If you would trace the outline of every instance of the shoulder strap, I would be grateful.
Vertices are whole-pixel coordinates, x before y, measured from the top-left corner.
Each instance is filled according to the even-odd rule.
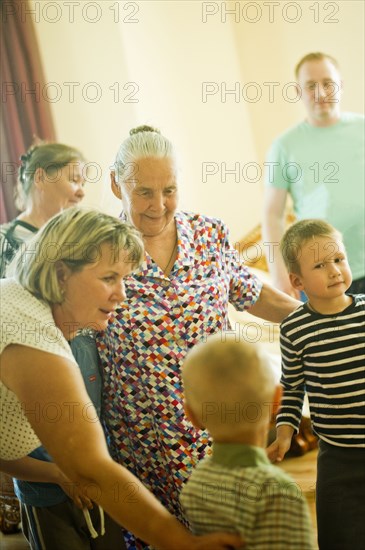
[[[15,229],[18,224],[16,219],[8,223],[4,224],[0,227],[0,251],[1,255],[0,262],[0,278],[3,278],[5,275],[6,268],[9,264],[13,258],[16,252],[20,246],[22,241],[16,238],[14,234]]]

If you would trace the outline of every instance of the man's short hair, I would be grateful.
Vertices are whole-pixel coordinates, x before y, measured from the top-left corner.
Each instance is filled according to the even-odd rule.
[[[295,76],[297,80],[299,78],[298,77],[300,69],[304,63],[312,61],[320,61],[324,59],[328,59],[337,69],[339,69],[339,65],[336,59],[333,57],[327,54],[320,52],[314,52],[306,55],[298,62],[295,68]]]
[[[342,234],[331,225],[325,221],[320,219],[304,219],[295,223],[287,229],[282,238],[280,244],[280,249],[284,262],[289,273],[300,274],[300,265],[299,260],[301,253],[301,247],[308,241],[316,237],[340,237],[342,240]]]

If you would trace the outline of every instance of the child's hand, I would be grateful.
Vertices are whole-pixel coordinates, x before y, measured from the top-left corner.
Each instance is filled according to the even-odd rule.
[[[266,449],[267,455],[271,462],[281,462],[286,454],[290,448],[292,438],[294,430],[291,426],[283,425],[278,427],[277,432],[277,437],[273,443]]]
[[[271,462],[278,462],[282,461],[286,453],[289,449],[290,448],[291,440],[289,442],[283,441],[278,438],[266,449],[267,455],[268,457]]]

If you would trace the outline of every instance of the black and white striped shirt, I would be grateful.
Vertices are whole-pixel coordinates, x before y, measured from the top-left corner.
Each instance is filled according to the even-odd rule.
[[[353,295],[353,303],[343,311],[335,315],[324,315],[312,312],[305,303],[287,317],[281,325],[280,341],[282,358],[282,375],[281,380],[284,390],[283,400],[277,419],[277,426],[289,423],[297,432],[300,421],[305,390],[307,391],[313,428],[320,438],[333,445],[347,447],[365,447],[365,294]]]

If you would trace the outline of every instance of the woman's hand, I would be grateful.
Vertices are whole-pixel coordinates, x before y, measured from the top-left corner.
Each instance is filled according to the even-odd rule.
[[[85,508],[92,509],[93,507],[93,502],[82,492],[78,486],[78,484],[73,482],[68,478],[59,470],[60,474],[60,478],[58,484],[62,489],[71,499],[77,508],[81,509]]]
[[[9,461],[0,460],[0,470],[17,479],[32,482],[58,484],[62,489],[73,501],[77,507],[81,509],[85,507],[92,508],[94,503],[86,496],[82,494],[77,485],[67,478],[56,464],[27,456],[20,459]]]
[[[212,533],[204,536],[195,537],[195,542],[189,547],[193,550],[223,550],[237,548],[244,548],[245,544],[239,535],[224,533]]]

